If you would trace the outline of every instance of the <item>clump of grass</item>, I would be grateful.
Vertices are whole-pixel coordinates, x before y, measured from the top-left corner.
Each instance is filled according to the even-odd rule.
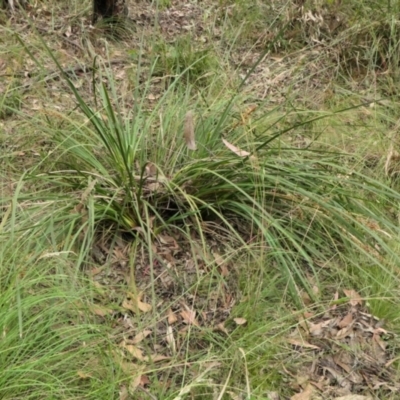
[[[227,37],[229,42],[234,42],[237,49],[241,49],[242,46],[249,46],[254,49],[266,49],[272,41],[277,49],[286,46],[281,37],[279,41],[275,40],[279,29],[279,25],[283,18],[284,14],[283,12],[286,7],[278,2],[272,3],[267,3],[260,1],[255,1],[251,3],[241,0],[220,0],[219,5],[216,11],[216,19],[215,24],[222,27],[222,34]]]
[[[201,86],[212,80],[212,76],[218,68],[218,64],[216,56],[210,47],[206,48],[195,41],[191,35],[187,35],[178,38],[174,43],[169,43],[162,39],[154,43],[152,47],[152,56],[155,60],[152,72],[153,75],[159,77],[179,77],[180,80]]]
[[[122,117],[116,96],[112,100],[103,84],[99,89],[103,109],[97,111],[88,106],[70,81],[66,78],[77,99],[80,108],[90,123],[90,127],[68,118],[69,127],[65,130],[60,129],[55,136],[58,158],[50,174],[30,174],[32,179],[65,194],[59,218],[60,222],[65,218],[61,232],[80,228],[82,208],[87,210],[95,229],[105,223],[114,225],[114,229],[132,233],[139,231],[146,232],[146,240],[171,227],[180,229],[184,236],[188,234],[185,227],[191,226],[201,234],[203,221],[212,221],[221,225],[247,249],[247,241],[261,241],[267,249],[265,256],[270,266],[285,274],[292,295],[296,297],[300,286],[307,288],[306,270],[318,276],[317,268],[342,253],[346,254],[347,248],[358,251],[386,268],[380,257],[373,249],[377,246],[384,252],[391,252],[379,230],[370,231],[369,220],[384,223],[387,236],[397,235],[396,228],[373,203],[380,202],[396,202],[398,194],[376,182],[343,166],[343,155],[326,153],[319,149],[316,153],[282,148],[280,137],[297,126],[285,127],[271,135],[268,131],[256,137],[246,134],[239,125],[234,129],[228,129],[229,117],[234,99],[222,103],[208,116],[217,122],[213,130],[202,131],[201,124],[196,132],[197,152],[185,150],[182,128],[185,110],[177,111],[186,100],[178,98],[171,86],[154,111],[148,115],[139,104],[128,117]],[[269,122],[266,115],[259,115],[260,132]],[[160,111],[165,115],[160,126],[155,119]],[[229,141],[224,143],[221,136],[229,131]],[[309,121],[321,119],[322,115]],[[244,154],[239,148],[248,150]]]
[[[19,80],[14,80],[8,87],[6,91],[0,99],[0,119],[4,119],[11,116],[21,108],[22,101],[22,97]]]

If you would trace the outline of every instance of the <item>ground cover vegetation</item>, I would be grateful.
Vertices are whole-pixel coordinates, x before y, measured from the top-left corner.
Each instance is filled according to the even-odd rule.
[[[399,100],[397,92],[399,72],[399,4],[388,1],[199,1],[125,1],[123,19],[93,18],[91,1],[31,1],[20,7],[0,9],[0,186],[0,320],[2,345],[0,352],[0,398],[5,399],[295,399],[398,399],[400,388],[399,365],[400,254],[399,249]]]

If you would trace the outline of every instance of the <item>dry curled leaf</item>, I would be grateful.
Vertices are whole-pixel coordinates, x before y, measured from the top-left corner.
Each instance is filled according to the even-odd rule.
[[[222,140],[224,144],[226,147],[237,155],[241,157],[245,157],[250,155],[250,152],[245,151],[240,149],[227,141],[227,140],[223,138]]]
[[[226,334],[227,335],[229,335],[229,333],[225,326],[224,325],[223,321],[222,323],[219,323],[215,328],[215,330],[220,331]]]
[[[141,382],[141,376],[140,374],[133,376],[129,385],[128,393],[133,394],[136,390],[140,384]]]
[[[139,310],[143,312],[147,312],[151,311],[152,307],[151,305],[140,301],[139,299],[138,301],[138,306]]]
[[[166,356],[165,356],[161,354],[154,354],[150,356],[145,358],[145,361],[148,362],[156,362],[168,360],[171,358]]]
[[[351,312],[350,312],[346,314],[346,316],[341,319],[338,323],[338,327],[340,328],[344,328],[350,325],[353,321],[353,316]]]
[[[124,348],[135,358],[141,361],[145,360],[144,359],[143,353],[140,349],[135,346],[130,344],[126,344],[126,342],[124,341],[119,345]]]
[[[101,317],[105,317],[105,316],[113,313],[113,310],[103,306],[97,304],[93,304],[89,306],[89,310],[96,315]]]
[[[126,386],[122,386],[119,393],[119,400],[127,400],[129,398],[129,394],[128,390]]]
[[[303,392],[293,395],[290,400],[311,400],[314,392],[314,389],[312,385],[311,384],[307,384],[307,385]]]
[[[220,267],[221,273],[221,275],[225,277],[229,275],[229,270],[227,266],[227,264],[223,258],[218,252],[215,252],[213,253],[216,264]]]
[[[187,308],[186,310],[182,310],[180,313],[181,317],[182,315],[183,320],[186,324],[191,325],[199,326],[199,324],[197,320],[196,319],[196,311],[192,310],[191,310]]]
[[[187,147],[191,150],[197,150],[195,139],[194,117],[193,113],[192,111],[188,111],[185,116],[184,127],[184,136]]]
[[[169,309],[168,312],[168,324],[171,325],[177,322],[178,320],[177,316],[176,315],[172,310],[173,309]]]
[[[362,305],[363,300],[361,296],[354,290],[353,289],[349,290],[347,289],[343,289],[344,294],[348,297],[350,298],[350,299],[349,303],[353,306],[360,305]]]
[[[137,344],[141,342],[141,341],[152,333],[152,331],[150,330],[143,330],[143,331],[138,333],[134,338],[132,342],[133,344]]]
[[[175,239],[172,237],[168,235],[164,235],[161,234],[157,235],[157,238],[163,246],[164,245],[168,246],[171,248],[175,250],[177,250],[180,248]]]
[[[129,310],[133,311],[134,313],[138,313],[138,311],[147,312],[151,311],[152,307],[150,304],[145,303],[141,301],[142,294],[140,293],[136,296],[132,293],[128,293],[122,304],[122,307]]]
[[[245,157],[250,156],[249,158],[253,160],[255,159],[255,157],[250,155],[252,154],[251,153],[247,151],[242,150],[239,148],[230,143],[225,139],[223,138],[222,140],[225,146],[234,153],[240,157]]]
[[[315,349],[319,350],[321,349],[320,347],[309,343],[303,340],[291,339],[289,339],[288,342],[290,344],[297,347]]]

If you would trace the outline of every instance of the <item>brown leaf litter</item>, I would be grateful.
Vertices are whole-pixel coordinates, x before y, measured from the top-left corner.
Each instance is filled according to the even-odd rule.
[[[317,315],[311,314],[308,319],[302,318],[297,326],[290,334],[288,342],[299,358],[296,362],[296,372],[285,371],[293,378],[292,388],[299,393],[292,396],[292,400],[329,399],[376,398],[395,399],[400,398],[400,383],[392,363],[397,360],[396,351],[399,347],[397,336],[383,328],[384,321],[368,313],[366,306],[361,296],[354,290],[344,290],[347,300],[345,304],[339,306],[337,301],[322,313]]]
[[[132,380],[127,388],[128,392],[152,387],[152,383],[148,382],[140,386],[138,376],[144,376],[156,363],[165,365],[165,380],[169,377],[171,359],[178,360],[182,357],[186,364],[187,345],[193,352],[207,345],[203,338],[203,328],[210,329],[218,335],[229,335],[231,330],[246,323],[246,319],[240,318],[230,321],[230,313],[233,306],[238,300],[237,280],[231,261],[224,256],[227,239],[219,236],[217,231],[208,240],[206,249],[196,233],[192,233],[190,240],[182,236],[178,231],[173,229],[155,234],[151,248],[139,245],[134,248],[134,260],[129,256],[132,252],[132,237],[116,236],[111,235],[98,238],[93,248],[92,261],[86,268],[88,277],[92,280],[98,292],[89,310],[101,324],[105,322],[111,326],[110,338],[118,347],[115,359],[122,369],[132,368]],[[224,277],[222,285],[214,284],[210,289],[209,280],[215,280],[216,274]],[[173,367],[176,375],[184,372],[178,367]],[[201,286],[203,279],[206,290]]]

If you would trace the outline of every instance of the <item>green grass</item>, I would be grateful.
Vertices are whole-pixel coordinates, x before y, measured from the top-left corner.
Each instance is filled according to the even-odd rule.
[[[94,323],[93,319],[87,314],[85,305],[90,294],[88,284],[77,280],[73,265],[65,254],[55,252],[51,254],[37,242],[32,242],[33,238],[21,239],[16,246],[15,236],[10,238],[9,245],[5,241],[1,257],[2,272],[1,283],[1,324],[3,347],[0,357],[3,368],[0,393],[2,398],[79,398],[90,393],[89,398],[99,398],[114,397],[119,375],[110,359],[103,352],[111,348],[107,335],[107,329]],[[90,375],[90,379],[81,376]]]
[[[184,36],[171,44],[166,43],[163,39],[153,44],[152,55],[154,59],[154,66],[152,72],[153,76],[163,76],[179,77],[183,81],[187,81],[198,86],[206,86],[214,74],[218,72],[219,67],[217,57],[213,54],[210,48],[199,49],[200,45],[198,40],[196,44],[196,37]]]
[[[398,183],[395,175],[387,176],[385,169],[390,148],[397,148],[398,99],[394,90],[398,73],[396,8],[384,3],[343,4],[337,12],[344,22],[333,30],[301,17],[301,11],[290,2],[276,2],[268,7],[261,2],[223,1],[198,7],[207,12],[196,20],[202,28],[170,37],[160,28],[155,34],[151,26],[139,25],[117,37],[100,37],[104,32],[81,32],[70,39],[80,41],[81,50],[65,50],[65,40],[51,26],[83,28],[90,4],[74,2],[64,8],[48,0],[52,23],[40,13],[38,18],[53,32],[52,38],[24,28],[27,15],[19,11],[16,26],[1,27],[0,60],[7,62],[7,77],[1,80],[0,115],[1,177],[0,224],[0,324],[3,344],[0,353],[0,397],[6,399],[140,399],[233,398],[266,399],[270,391],[289,397],[296,391],[285,371],[297,362],[287,338],[306,312],[323,313],[337,291],[353,288],[366,299],[370,313],[385,319],[391,330],[399,332],[399,272]],[[193,111],[196,151],[189,150],[185,142],[187,111]],[[326,22],[334,7],[306,1],[303,12],[320,13]],[[86,73],[62,75],[61,66],[76,67],[77,62],[96,67]],[[157,13],[174,13],[175,1],[157,3]],[[19,72],[27,63],[30,74],[28,86]]]

